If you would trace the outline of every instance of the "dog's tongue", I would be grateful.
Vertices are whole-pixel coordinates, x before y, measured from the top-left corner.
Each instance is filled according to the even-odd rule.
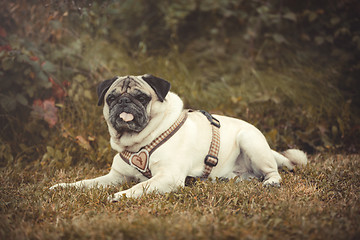
[[[134,118],[134,116],[132,114],[124,112],[122,112],[119,116],[123,121],[128,122],[133,120]]]

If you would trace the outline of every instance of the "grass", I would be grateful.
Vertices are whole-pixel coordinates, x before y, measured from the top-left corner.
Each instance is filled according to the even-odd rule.
[[[106,173],[109,169],[96,169],[95,164],[79,165],[67,171],[49,168],[41,171],[19,170],[10,167],[1,169],[0,180],[0,239],[360,239],[360,202],[359,198],[360,186],[360,155],[315,155],[310,157],[309,165],[294,172],[282,171],[283,182],[281,188],[264,188],[258,180],[237,183],[233,181],[225,182],[198,182],[193,186],[181,188],[175,192],[163,195],[150,194],[138,199],[126,199],[116,203],[108,203],[106,199],[108,195],[128,186],[86,190],[64,189],[52,192],[47,189],[52,185],[59,182],[76,180],[98,176]]]

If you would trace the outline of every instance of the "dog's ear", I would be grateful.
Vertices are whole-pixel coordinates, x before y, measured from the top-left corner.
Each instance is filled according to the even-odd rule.
[[[163,79],[148,74],[145,75],[141,78],[150,85],[153,89],[157,95],[160,101],[163,102],[171,87],[171,84],[167,81]]]
[[[119,78],[118,76],[114,77],[115,78],[105,80],[99,84],[97,88],[98,102],[98,106],[101,106],[104,102],[104,97],[106,93],[110,87],[113,83],[115,81]]]

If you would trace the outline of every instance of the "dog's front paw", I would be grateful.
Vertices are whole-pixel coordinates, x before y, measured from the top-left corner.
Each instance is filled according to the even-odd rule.
[[[265,181],[264,180],[263,185],[265,187],[279,187],[281,186],[279,181],[271,179],[269,179]]]
[[[117,192],[119,193],[115,193],[115,194],[110,196],[107,198],[109,202],[114,203],[114,202],[118,202],[122,199],[124,199],[128,196],[126,196],[126,193],[122,192]]]
[[[56,184],[49,188],[49,190],[55,190],[57,188],[64,188],[69,186],[69,184],[67,183],[58,183],[60,184]]]

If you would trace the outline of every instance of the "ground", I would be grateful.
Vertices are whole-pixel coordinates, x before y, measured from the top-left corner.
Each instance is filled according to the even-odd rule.
[[[163,195],[150,194],[137,199],[125,199],[117,203],[107,203],[107,196],[127,186],[87,190],[65,189],[52,192],[47,188],[58,182],[71,181],[98,176],[106,173],[108,169],[99,170],[92,165],[79,165],[67,171],[51,169],[41,171],[23,170],[8,167],[1,170],[0,207],[0,239],[7,239],[281,239],[360,239],[360,202],[359,198],[360,186],[360,155],[310,155],[308,165],[304,168],[290,172],[286,170],[281,171],[283,182],[280,188],[264,188],[259,180],[255,180],[238,183],[234,181],[198,182],[191,186],[179,189],[175,192]]]

